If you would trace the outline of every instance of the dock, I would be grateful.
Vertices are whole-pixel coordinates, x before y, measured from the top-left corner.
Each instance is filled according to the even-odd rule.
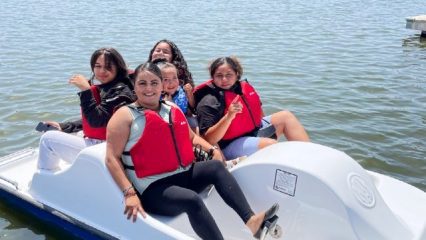
[[[409,29],[420,30],[421,32],[421,37],[426,37],[426,15],[419,15],[421,16],[407,17],[406,20],[406,28]]]

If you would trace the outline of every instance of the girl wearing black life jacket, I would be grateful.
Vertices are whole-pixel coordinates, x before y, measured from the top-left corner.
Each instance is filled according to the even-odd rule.
[[[62,131],[50,131],[45,133],[40,140],[40,147],[38,167],[42,169],[52,170],[58,168],[59,161],[62,159],[71,164],[79,152],[85,147],[105,141],[106,137],[106,127],[109,120],[116,109],[121,106],[133,102],[135,97],[132,91],[133,86],[128,77],[127,67],[121,55],[114,48],[102,48],[95,51],[92,55],[90,62],[93,75],[89,82],[83,75],[74,75],[70,78],[69,83],[77,87],[80,91],[78,94],[80,98],[81,114],[81,124],[84,137],[68,134]],[[51,125],[56,126],[58,130],[62,130],[61,124],[53,124],[49,122]],[[94,79],[101,83],[97,85],[92,84]]]
[[[120,108],[111,119],[107,128],[107,137],[106,164],[112,176],[124,194],[125,214],[135,222],[139,213],[146,218],[146,211],[155,214],[170,216],[176,216],[184,212],[188,215],[189,220],[195,232],[203,239],[224,239],[212,216],[197,193],[212,183],[227,204],[236,211],[257,239],[262,238],[261,231],[270,229],[265,225],[265,221],[272,221],[272,227],[276,224],[278,205],[276,204],[266,212],[254,214],[247,202],[238,184],[231,174],[225,169],[220,152],[210,144],[192,132],[182,111],[174,103],[160,101],[161,94],[163,87],[161,71],[155,64],[148,62],[137,67],[135,71],[135,91],[137,98],[135,102],[127,107]],[[198,144],[206,151],[212,148],[215,160],[194,163],[193,144]]]
[[[196,87],[194,94],[196,105],[200,133],[210,144],[219,144],[225,156],[229,160],[242,156],[249,155],[262,148],[275,143],[282,134],[290,141],[309,141],[309,137],[302,125],[294,115],[288,111],[281,111],[265,117],[261,105],[260,97],[252,86],[247,82],[241,80],[243,69],[238,59],[234,57],[222,57],[213,61],[209,68],[210,74],[212,79]],[[269,137],[275,134],[274,139]]]

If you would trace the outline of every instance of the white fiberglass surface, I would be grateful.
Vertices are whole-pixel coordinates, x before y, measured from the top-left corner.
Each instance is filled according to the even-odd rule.
[[[0,164],[0,181],[2,181],[2,184],[7,186],[12,182],[16,183],[19,190],[24,192],[28,189],[28,185],[31,180],[36,169],[37,159],[38,155],[38,151],[33,149],[28,149],[27,151],[23,151],[9,156],[2,157]]]

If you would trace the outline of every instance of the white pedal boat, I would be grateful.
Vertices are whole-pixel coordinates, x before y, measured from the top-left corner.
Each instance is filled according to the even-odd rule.
[[[344,153],[318,144],[297,142],[286,142],[273,145],[254,154],[231,169],[252,207],[256,211],[267,209],[274,201],[280,204],[278,227],[266,239],[323,240],[426,240],[426,193],[410,185],[390,177],[363,169],[359,164]],[[57,225],[83,239],[199,239],[193,231],[185,213],[173,218],[151,215],[144,219],[140,215],[134,224],[123,215],[123,195],[111,177],[104,163],[105,143],[83,149],[73,165],[62,164],[60,170],[54,172],[36,170],[38,149],[26,149],[0,159],[0,200],[27,211],[41,220]],[[213,188],[200,193],[226,239],[252,239],[251,234],[233,210],[229,208]]]

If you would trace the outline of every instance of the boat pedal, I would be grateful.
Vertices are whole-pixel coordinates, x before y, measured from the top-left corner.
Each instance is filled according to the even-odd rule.
[[[262,232],[259,239],[262,240],[264,240],[265,239],[267,234],[273,232],[277,224],[278,218],[278,217],[279,216],[275,215],[269,219],[268,220],[264,222],[264,226],[262,230]]]
[[[276,224],[269,232],[269,234],[270,234],[272,238],[277,239],[281,238],[282,236],[282,229],[280,225]]]

